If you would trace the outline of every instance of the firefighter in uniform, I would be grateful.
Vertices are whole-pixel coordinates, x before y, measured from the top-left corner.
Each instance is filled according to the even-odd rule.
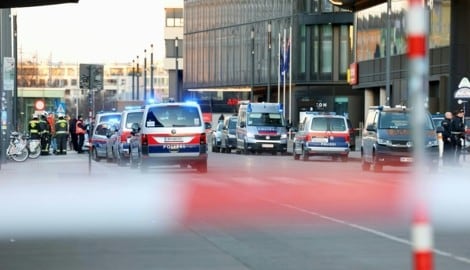
[[[41,139],[40,134],[40,128],[38,116],[35,114],[34,114],[28,124],[28,130],[30,138],[30,139],[35,140],[39,140]]]
[[[51,138],[51,128],[46,116],[47,114],[48,113],[43,113],[45,114],[42,114],[40,119],[39,122],[40,129],[41,145],[41,155],[49,155],[50,142]]]
[[[67,150],[68,130],[68,124],[67,120],[64,119],[64,115],[59,113],[58,118],[58,119],[55,123],[55,137],[57,145],[57,154],[59,155],[63,155],[67,154]]]

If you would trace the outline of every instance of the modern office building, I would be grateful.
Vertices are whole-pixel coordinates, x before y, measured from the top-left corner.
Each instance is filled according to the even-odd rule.
[[[184,53],[183,49],[184,41],[183,29],[184,25],[183,6],[183,0],[168,0],[164,3],[165,15],[165,24],[164,33],[165,51],[164,68],[168,71],[169,81],[169,96],[178,100],[183,100],[182,92],[183,84],[182,85],[183,77],[183,64],[184,66],[183,57]]]
[[[310,110],[333,111],[339,114],[348,114],[354,125],[358,126],[363,117],[364,91],[353,91],[347,80],[348,68],[353,59],[353,33],[354,13],[332,5],[328,0],[221,1],[217,0],[184,0],[184,58],[183,95],[205,101],[209,100],[216,112],[228,112],[234,109],[226,103],[235,100],[244,100],[282,102],[287,116],[294,126],[298,124],[301,112]],[[281,75],[281,69],[285,75]]]
[[[406,16],[408,0],[385,0],[371,1],[335,0],[334,2],[354,12],[356,17],[355,28],[356,37],[355,41],[354,60],[351,66],[354,76],[352,83],[353,90],[364,92],[365,96],[365,105],[389,104],[393,106],[399,104],[410,105],[408,101],[408,70],[406,32]],[[470,42],[466,28],[470,23],[470,1],[462,0],[435,0],[431,1],[422,1],[429,13],[429,30],[428,43],[429,49],[427,53],[429,57],[429,83],[427,92],[428,103],[430,112],[441,112],[455,110],[459,105],[454,96],[463,77],[470,77]],[[387,51],[389,51],[389,63],[387,69]],[[390,7],[390,18],[386,15]]]

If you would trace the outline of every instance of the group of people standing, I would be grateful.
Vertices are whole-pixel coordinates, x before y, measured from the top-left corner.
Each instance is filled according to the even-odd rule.
[[[465,112],[463,109],[459,109],[454,113],[450,112],[446,112],[444,116],[444,120],[440,123],[443,129],[442,135],[444,144],[444,149],[443,153],[444,155],[443,162],[451,164],[458,164],[458,160],[461,152],[464,146],[465,134],[465,124],[464,120]]]
[[[28,131],[31,139],[36,140],[40,140],[41,148],[41,155],[50,155],[50,148],[52,148],[53,154],[60,155],[66,155],[67,153],[69,138],[70,137],[71,148],[78,153],[83,153],[83,147],[86,131],[86,127],[82,116],[80,115],[76,118],[72,118],[68,121],[63,114],[58,114],[58,119],[56,120],[53,114],[49,114],[45,111],[42,115],[34,114],[28,125]]]

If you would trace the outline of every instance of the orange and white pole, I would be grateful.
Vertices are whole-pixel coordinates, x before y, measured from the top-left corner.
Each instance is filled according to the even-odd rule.
[[[423,205],[419,205],[415,210],[413,221],[412,230],[412,236],[413,256],[414,266],[413,270],[429,270],[433,269],[433,246],[432,227],[429,220],[427,212]]]
[[[414,108],[412,116],[413,126],[412,134],[414,145],[414,155],[416,162],[414,168],[415,183],[417,184],[416,203],[413,207],[414,214],[412,228],[412,234],[414,270],[429,270],[433,269],[432,250],[432,231],[428,216],[425,195],[425,180],[427,177],[424,172],[428,162],[425,152],[424,132],[425,120],[426,102],[428,94],[429,61],[427,56],[428,48],[428,40],[429,26],[428,13],[423,0],[408,0],[407,27],[407,37],[409,68],[409,90],[410,102]]]

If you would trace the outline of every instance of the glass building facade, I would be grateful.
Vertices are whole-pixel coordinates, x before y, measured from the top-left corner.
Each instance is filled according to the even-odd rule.
[[[358,62],[358,84],[352,87],[356,90],[366,91],[365,105],[383,105],[388,104],[392,106],[399,105],[409,105],[408,90],[408,71],[406,31],[406,17],[408,6],[408,0],[392,0],[390,18],[390,93],[388,98],[385,89],[387,84],[386,80],[387,20],[387,2],[356,12],[356,22],[355,26],[356,38],[354,62]],[[429,13],[429,26],[428,51],[430,64],[429,77],[428,105],[431,112],[440,112],[449,110],[448,86],[450,63],[451,25],[451,0],[436,0],[426,2]]]
[[[327,0],[274,0],[270,1],[248,0],[184,0],[184,66],[183,89],[185,96],[202,100],[209,100],[215,112],[227,112],[234,109],[227,107],[227,100],[240,99],[249,99],[253,90],[253,101],[284,102],[289,118],[294,126],[298,123],[300,112],[307,110],[326,110],[349,115],[354,124],[358,124],[362,111],[356,109],[362,105],[362,92],[352,91],[347,81],[347,71],[353,55],[353,13],[334,6]],[[280,70],[288,66],[285,80]],[[284,59],[289,59],[283,66]]]

